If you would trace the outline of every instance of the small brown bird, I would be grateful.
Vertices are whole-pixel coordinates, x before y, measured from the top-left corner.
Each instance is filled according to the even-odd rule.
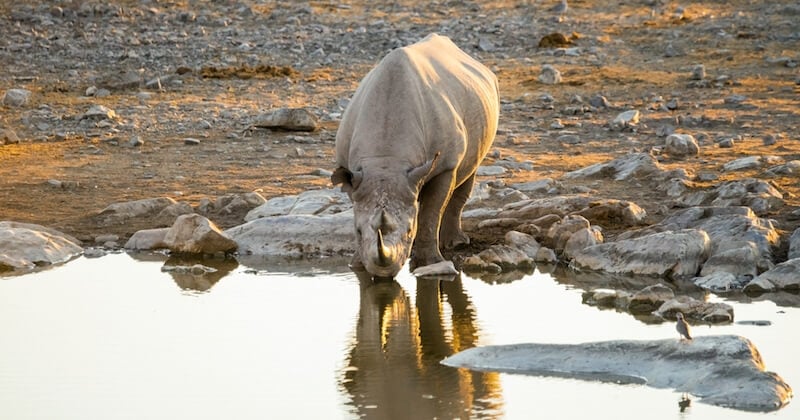
[[[690,332],[690,328],[689,324],[685,321],[682,313],[678,312],[676,315],[677,318],[676,329],[679,333],[682,340],[684,336],[687,340],[692,340]]]

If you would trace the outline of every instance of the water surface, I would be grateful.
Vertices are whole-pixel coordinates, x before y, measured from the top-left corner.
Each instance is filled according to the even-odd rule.
[[[474,372],[441,366],[439,361],[452,353],[478,345],[526,342],[569,343],[616,339],[662,339],[677,336],[672,323],[646,324],[628,314],[581,305],[581,290],[538,271],[514,281],[490,282],[463,275],[460,281],[415,280],[405,269],[395,282],[373,284],[347,270],[344,261],[322,260],[286,264],[278,261],[206,262],[221,271],[205,276],[161,272],[166,256],[114,254],[94,259],[82,258],[46,271],[0,279],[0,419],[344,418],[597,418],[684,418],[711,419],[800,418],[796,403],[774,413],[747,413],[693,402],[681,411],[682,394],[638,385],[620,385],[518,375]],[[800,386],[799,342],[800,309],[765,300],[732,302],[737,320],[768,320],[772,325],[694,326],[694,335],[737,334],[750,338],[760,350],[768,369],[778,372],[790,385]],[[183,263],[169,259],[168,265]]]

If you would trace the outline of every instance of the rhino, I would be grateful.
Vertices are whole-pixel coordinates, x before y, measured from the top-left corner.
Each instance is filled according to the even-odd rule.
[[[395,277],[409,257],[411,268],[422,267],[445,262],[440,250],[470,243],[461,226],[462,210],[473,188],[477,169],[493,142],[499,118],[499,96],[497,79],[493,72],[460,49],[448,37],[432,34],[417,43],[391,51],[361,81],[343,115],[335,140],[336,169],[331,176],[332,183],[348,194],[353,204],[357,249],[350,266],[355,270],[363,269],[377,277]]]

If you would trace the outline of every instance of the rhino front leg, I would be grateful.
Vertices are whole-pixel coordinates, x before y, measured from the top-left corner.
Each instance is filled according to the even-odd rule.
[[[442,217],[454,186],[454,171],[448,171],[436,176],[426,183],[421,190],[419,199],[420,205],[418,216],[418,225],[416,238],[412,247],[411,262],[411,267],[420,267],[444,261],[439,248],[439,234]]]
[[[470,243],[470,239],[463,231],[461,223],[461,218],[463,209],[472,191],[475,180],[474,172],[467,180],[455,189],[445,211],[441,222],[440,237],[440,242],[444,249],[452,249],[460,245]]]

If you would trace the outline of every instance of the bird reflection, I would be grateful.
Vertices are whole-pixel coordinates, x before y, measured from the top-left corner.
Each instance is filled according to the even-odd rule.
[[[684,413],[691,405],[692,401],[687,393],[683,393],[678,403],[680,413]]]
[[[475,346],[479,337],[472,305],[462,287],[461,280],[445,281],[426,279],[418,279],[415,306],[400,284],[393,280],[374,280],[366,273],[357,272],[360,284],[360,307],[354,346],[348,354],[348,366],[344,368],[340,380],[341,386],[349,395],[353,408],[360,417],[387,419],[492,417],[502,413],[501,390],[497,373],[474,372],[446,367],[439,363],[442,359],[458,351]],[[445,304],[450,306],[449,324],[443,318]]]

